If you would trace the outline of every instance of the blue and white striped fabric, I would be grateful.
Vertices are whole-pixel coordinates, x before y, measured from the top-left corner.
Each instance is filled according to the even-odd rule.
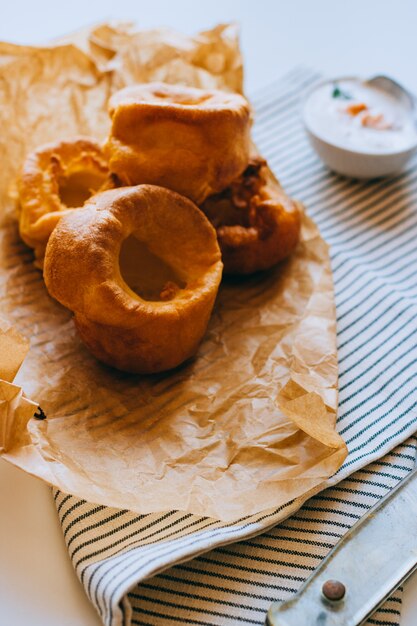
[[[319,77],[313,72],[300,68],[267,88],[254,100],[257,116],[254,139],[289,193],[303,202],[331,245],[337,307],[340,392],[338,428],[348,444],[349,454],[342,468],[328,482],[329,488],[306,503],[299,499],[281,508],[228,524],[177,512],[143,516],[89,503],[56,491],[54,495],[70,557],[86,591],[107,626],[172,626],[179,624],[222,626],[263,624],[270,602],[291,597],[342,535],[414,466],[417,445],[412,435],[417,428],[417,281],[414,267],[417,261],[417,161],[413,162],[407,171],[391,179],[371,182],[352,182],[330,173],[322,166],[308,145],[300,120],[299,106],[306,89]],[[368,622],[382,626],[397,626],[400,622],[400,595],[398,591]]]

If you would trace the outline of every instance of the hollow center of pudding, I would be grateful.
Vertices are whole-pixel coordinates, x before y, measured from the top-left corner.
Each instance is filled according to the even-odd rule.
[[[215,197],[208,198],[202,206],[203,211],[216,229],[223,226],[241,226],[248,229],[251,225],[249,206],[249,204],[245,206],[236,206],[231,197],[220,197],[220,194]]]
[[[256,215],[256,206],[260,204],[265,195],[265,167],[266,163],[261,159],[257,157],[252,159],[243,173],[227,188],[221,193],[208,197],[201,207],[203,211],[216,229],[223,226],[241,226],[245,228],[253,226]]]
[[[94,193],[98,191],[103,184],[106,178],[104,174],[80,170],[72,173],[62,178],[59,182],[59,196],[62,203],[69,208],[75,208],[83,206],[86,200],[90,198]]]
[[[149,250],[147,246],[133,235],[130,235],[122,244],[119,259],[120,272],[123,279],[132,290],[143,299],[149,301],[168,301],[174,299],[180,289],[185,288],[185,283],[178,275],[173,268]]]
[[[203,94],[176,93],[173,97],[173,95],[167,92],[157,90],[153,92],[153,96],[157,99],[165,100],[169,99],[171,101],[175,104],[188,105],[190,106],[202,104],[211,98],[211,94]]]

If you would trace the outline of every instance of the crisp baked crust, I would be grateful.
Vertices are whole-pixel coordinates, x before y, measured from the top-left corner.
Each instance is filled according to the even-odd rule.
[[[206,330],[222,274],[221,254],[217,243],[215,231],[207,219],[191,201],[168,189],[147,185],[107,191],[96,195],[80,210],[68,213],[60,221],[49,239],[45,256],[44,277],[48,292],[62,304],[74,312],[76,325],[83,340],[92,353],[100,360],[119,369],[140,373],[151,373],[173,368],[194,354]],[[154,301],[146,300],[128,286],[121,273],[119,258],[123,243],[132,235],[175,272],[181,284],[167,283]]]
[[[300,214],[297,204],[287,196],[268,168],[265,160],[259,157],[254,157],[241,176],[219,194],[210,197],[201,205],[202,209],[216,229],[224,266],[224,272],[230,274],[248,274],[270,268],[290,255],[298,243],[300,231]]]
[[[111,169],[125,185],[148,183],[163,186],[176,191],[200,204],[210,194],[221,191],[243,172],[249,160],[251,115],[249,105],[245,98],[238,94],[160,83],[148,83],[128,87],[114,94],[110,100],[109,110],[112,121],[111,133],[105,148]]]
[[[19,182],[19,194],[20,206],[19,227],[20,235],[27,245],[34,248],[37,265],[42,266],[46,244],[52,231],[61,217],[78,206],[71,206],[71,202],[65,203],[61,195],[66,183],[69,188],[64,190],[70,200],[74,195],[78,177],[78,186],[82,182],[85,188],[84,195],[88,195],[88,187],[90,183],[90,196],[103,186],[111,186],[107,162],[98,143],[88,137],[75,137],[74,139],[43,145],[27,157],[23,166]],[[73,185],[70,179],[74,179]]]

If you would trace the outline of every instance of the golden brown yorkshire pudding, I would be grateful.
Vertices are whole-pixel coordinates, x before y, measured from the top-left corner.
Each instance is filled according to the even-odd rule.
[[[107,163],[100,146],[94,140],[84,137],[77,137],[72,140],[63,141],[42,146],[28,156],[24,164],[19,182],[20,213],[19,226],[20,234],[25,243],[35,249],[36,264],[41,268],[48,238],[60,218],[67,212],[83,205],[86,200],[99,189],[111,185]]]
[[[111,133],[105,148],[110,168],[124,184],[129,185],[146,183],[159,185],[177,191],[199,204],[209,195],[221,191],[243,172],[249,160],[251,115],[249,105],[243,96],[226,92],[159,83],[148,83],[128,87],[114,94],[110,100],[109,110],[112,120]]]
[[[267,166],[266,161],[259,157],[254,157],[241,176],[222,192],[208,198],[202,205],[202,209],[216,229],[224,266],[224,272],[230,274],[247,274],[270,268],[291,254],[298,242],[300,230],[300,214],[296,204],[285,193],[273,176]]]
[[[93,354],[102,361],[121,370],[140,373],[153,373],[173,368],[194,354],[205,332],[221,278],[222,262],[215,231],[207,219],[191,201],[168,189],[147,185],[105,191],[95,196],[80,210],[68,213],[59,221],[48,242],[45,259],[44,276],[49,293],[75,314],[75,322],[82,339]]]

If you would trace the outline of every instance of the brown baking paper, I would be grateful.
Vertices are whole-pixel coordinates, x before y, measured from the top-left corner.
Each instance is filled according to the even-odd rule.
[[[0,150],[1,154],[0,185],[1,220],[0,311],[9,322],[0,326],[1,376],[9,381],[1,385],[1,454],[14,464],[58,487],[89,501],[132,510],[142,514],[176,509],[229,521],[278,506],[315,488],[338,469],[346,455],[345,445],[335,431],[337,400],[337,368],[333,287],[327,246],[313,223],[304,216],[300,244],[292,258],[270,272],[244,279],[224,280],[206,336],[195,358],[175,371],[147,377],[125,374],[99,364],[82,345],[73,326],[71,313],[48,296],[40,271],[34,268],[32,252],[19,240],[14,210],[13,183],[26,152],[42,143],[82,133],[103,139],[110,128],[105,106],[111,92],[137,81],[159,80],[242,91],[242,65],[234,26],[221,26],[191,38],[168,31],[135,32],[131,26],[101,25],[42,49],[0,44]],[[24,355],[25,345],[16,332],[30,338],[30,350],[12,386],[10,380]],[[45,421],[33,417],[36,406],[22,396],[22,388],[47,414]]]

